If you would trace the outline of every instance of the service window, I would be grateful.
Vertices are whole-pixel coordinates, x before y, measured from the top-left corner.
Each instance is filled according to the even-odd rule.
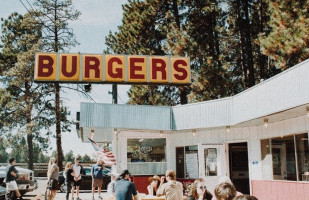
[[[128,139],[127,144],[127,161],[128,163],[137,162],[166,162],[166,140],[165,138],[161,138],[157,139],[153,138],[155,139]]]

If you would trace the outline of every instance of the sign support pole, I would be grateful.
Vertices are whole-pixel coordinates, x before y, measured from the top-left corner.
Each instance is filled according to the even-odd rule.
[[[117,96],[118,98],[117,89],[117,84],[113,84],[112,87],[112,103],[114,104],[118,104],[118,99]]]

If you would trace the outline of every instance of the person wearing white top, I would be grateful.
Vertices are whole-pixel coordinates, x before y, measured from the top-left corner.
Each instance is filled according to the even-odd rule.
[[[164,183],[164,177],[161,177],[161,180],[160,185],[157,191],[156,196],[160,197],[161,196],[165,195],[165,199],[168,200],[179,200],[183,199],[183,184],[180,182],[176,181],[176,173],[172,170],[167,170],[166,173],[166,177],[167,183]]]
[[[74,187],[72,187],[72,199],[74,199],[74,190],[76,186],[76,192],[77,198],[75,199],[80,200],[82,200],[79,197],[79,190],[81,183],[81,177],[83,173],[83,169],[79,162],[79,159],[77,158],[75,158],[75,164],[73,165],[74,175]]]

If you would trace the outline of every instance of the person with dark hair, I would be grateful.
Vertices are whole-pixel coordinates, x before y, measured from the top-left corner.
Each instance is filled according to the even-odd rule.
[[[161,196],[165,195],[166,200],[179,200],[183,199],[183,186],[181,182],[176,181],[176,174],[175,172],[171,170],[167,170],[166,173],[167,184],[163,182],[165,181],[161,179],[161,182],[158,190],[157,191],[157,196]]]
[[[136,188],[135,184],[130,181],[130,174],[128,170],[123,170],[119,177],[120,177],[120,181],[119,179],[115,184],[115,190],[116,200],[138,200],[138,197]]]
[[[157,191],[160,185],[160,177],[156,175],[155,174],[152,178],[151,183],[148,187],[147,185],[147,188],[149,195],[154,196],[156,196]]]
[[[207,189],[204,179],[200,178],[199,178],[195,180],[192,186],[192,190],[190,196],[189,194],[188,200],[210,200],[214,197],[213,196]]]
[[[233,184],[231,184],[227,182],[220,183],[222,184],[217,185],[214,191],[215,195],[217,199],[218,200],[233,200],[236,196],[236,190]]]
[[[258,200],[255,196],[247,195],[243,195],[236,197],[235,200]]]
[[[18,199],[24,199],[22,198],[17,185],[16,180],[18,173],[18,172],[15,167],[16,162],[14,158],[10,158],[9,160],[9,164],[6,169],[6,173],[5,180],[7,192],[8,193],[10,194],[13,190],[14,191]]]

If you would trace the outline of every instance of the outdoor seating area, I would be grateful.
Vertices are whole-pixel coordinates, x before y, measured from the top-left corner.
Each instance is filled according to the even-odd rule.
[[[163,196],[161,197],[151,196],[144,194],[139,194],[138,197],[139,200],[164,200],[167,199]],[[116,198],[109,198],[106,200],[116,200]],[[184,195],[183,200],[187,200],[187,196],[186,198]]]

